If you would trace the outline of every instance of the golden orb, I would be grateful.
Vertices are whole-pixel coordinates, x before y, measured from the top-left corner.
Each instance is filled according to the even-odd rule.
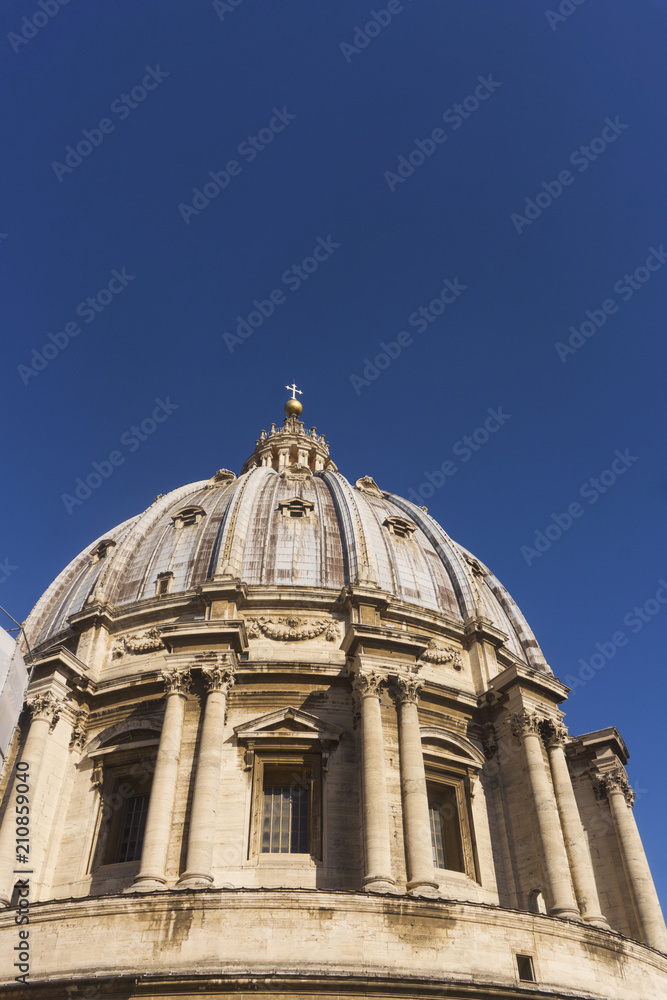
[[[295,398],[287,400],[284,409],[287,416],[299,416],[303,410],[303,406],[301,402]]]

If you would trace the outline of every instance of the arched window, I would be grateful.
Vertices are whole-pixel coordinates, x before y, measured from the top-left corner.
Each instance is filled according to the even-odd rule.
[[[201,507],[195,506],[186,506],[172,516],[172,519],[175,529],[179,530],[191,526],[195,526],[206,516],[205,512]]]

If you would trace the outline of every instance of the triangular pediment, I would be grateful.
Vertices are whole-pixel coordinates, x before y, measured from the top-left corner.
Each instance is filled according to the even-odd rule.
[[[344,730],[313,715],[289,706],[235,727],[234,731],[239,741],[266,741],[283,739],[287,742],[293,741],[300,742],[304,740],[312,741],[337,742]]]

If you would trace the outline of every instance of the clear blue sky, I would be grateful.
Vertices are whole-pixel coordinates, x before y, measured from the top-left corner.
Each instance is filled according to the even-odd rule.
[[[556,21],[542,2],[410,0],[386,3],[158,2],[70,3],[42,16],[36,0],[3,4],[4,206],[0,220],[5,348],[3,379],[5,474],[0,602],[21,619],[63,566],[104,530],[144,509],[156,495],[229,466],[238,472],[261,428],[282,419],[283,385],[295,379],[304,391],[305,419],[331,438],[333,458],[349,479],[371,474],[382,487],[406,495],[444,465],[450,473],[424,502],[448,532],[492,567],[522,607],[556,673],[565,680],[599,653],[568,705],[567,721],[575,734],[615,724],[629,744],[637,817],[663,900],[667,899],[663,731],[667,607],[653,598],[667,572],[663,525],[667,500],[667,471],[663,452],[667,225],[664,190],[667,5],[661,0],[587,0]],[[67,509],[62,498],[115,451],[123,459],[88,499]],[[178,407],[141,442],[130,428],[150,419],[158,398]],[[490,408],[506,414],[490,434],[483,429]],[[538,531],[546,532],[540,554],[531,554]]]

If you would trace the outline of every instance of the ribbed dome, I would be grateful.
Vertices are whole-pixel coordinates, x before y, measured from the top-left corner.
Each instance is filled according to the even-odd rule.
[[[464,623],[473,618],[485,619],[504,635],[504,647],[531,667],[550,673],[534,637],[512,598],[482,563],[453,541],[425,509],[391,493],[381,491],[369,476],[352,486],[328,457],[328,447],[314,429],[308,433],[295,417],[288,417],[283,428],[261,436],[240,477],[223,469],[210,480],[193,483],[160,497],[142,514],[114,528],[81,553],[64,570],[39,601],[26,624],[31,643],[38,647],[68,627],[68,618],[94,602],[120,608],[155,599],[162,579],[168,579],[168,594],[185,594],[208,582],[238,579],[250,588],[313,588],[331,590],[333,599],[345,587],[353,584],[376,588],[392,599]]]

